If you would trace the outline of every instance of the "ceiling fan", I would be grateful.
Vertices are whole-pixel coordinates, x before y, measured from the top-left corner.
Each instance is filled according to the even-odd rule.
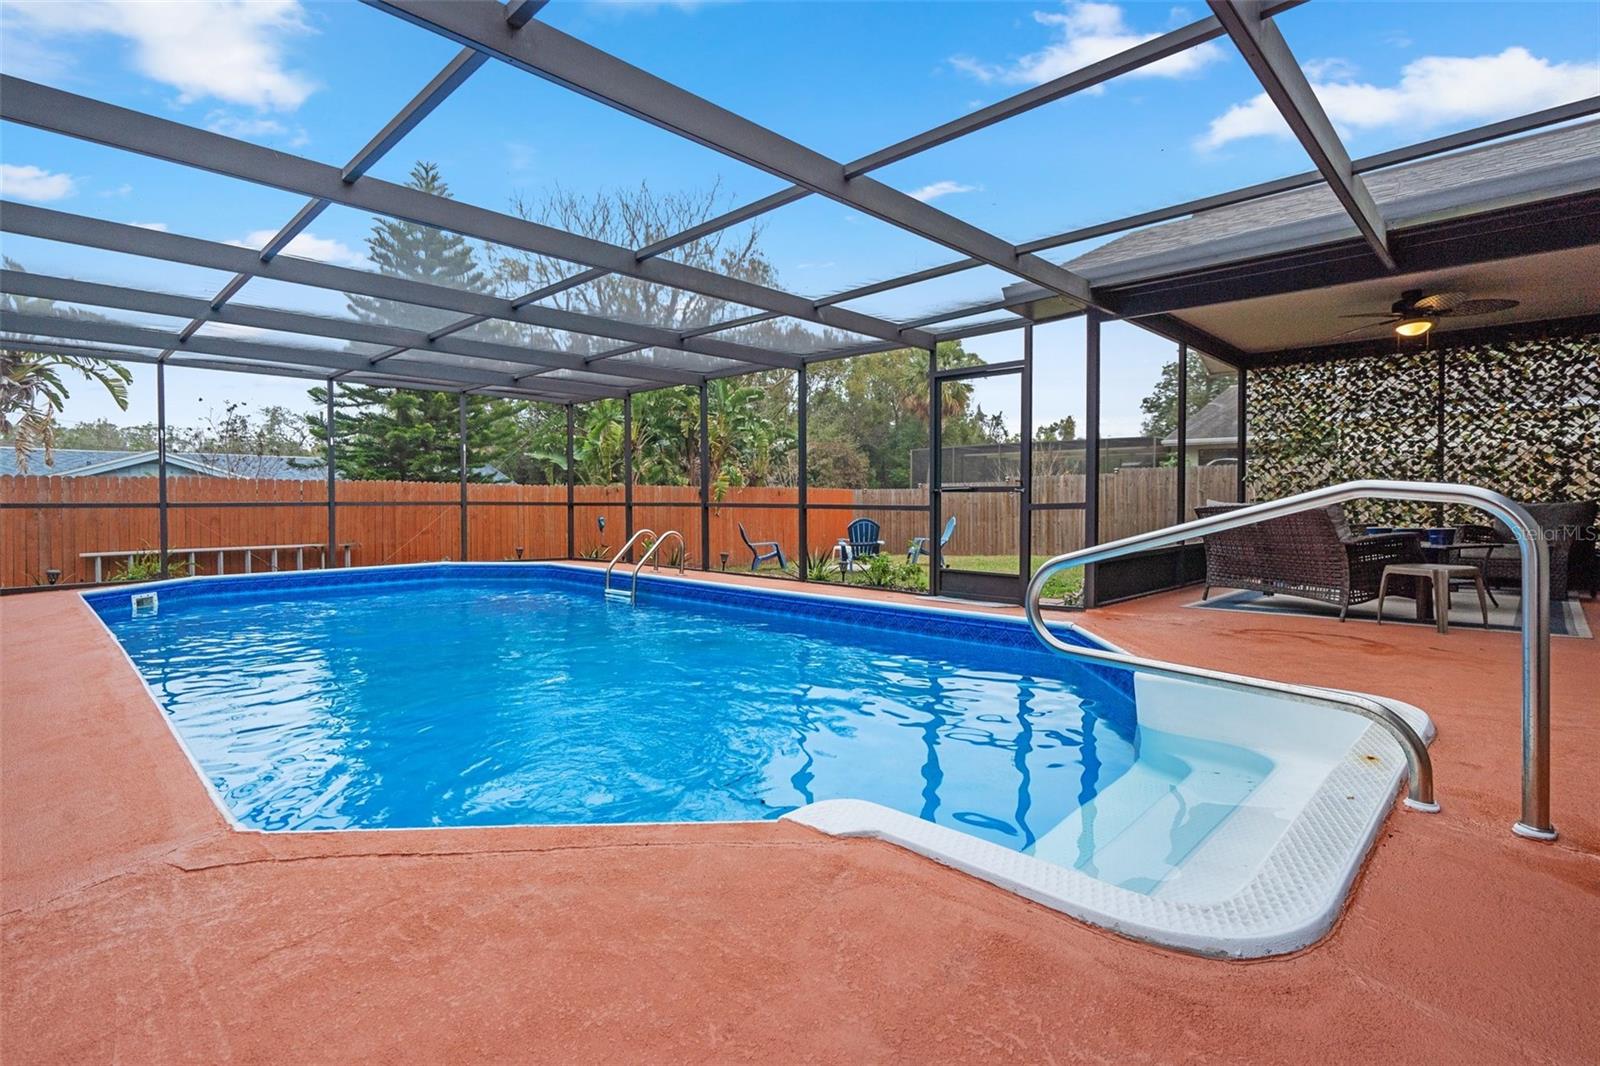
[[[1388,312],[1341,315],[1345,319],[1367,318],[1380,320],[1360,325],[1337,336],[1342,337],[1373,328],[1391,327],[1399,337],[1409,338],[1425,335],[1442,319],[1490,314],[1515,308],[1521,302],[1513,299],[1470,299],[1467,293],[1456,291],[1426,292],[1420,288],[1404,291]]]

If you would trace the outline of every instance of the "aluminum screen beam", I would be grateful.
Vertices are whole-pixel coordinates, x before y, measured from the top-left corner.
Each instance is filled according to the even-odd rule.
[[[1066,74],[844,165],[845,176],[853,178],[1083,90],[1223,35],[1220,23],[1212,16]],[[709,235],[753,219],[812,195],[806,186],[794,185],[640,248],[636,253],[640,259],[655,257]],[[951,265],[829,298],[822,302],[828,306],[979,265],[980,261],[970,258]],[[534,302],[603,277],[609,272],[591,268],[531,293],[521,299]],[[1269,16],[1299,5],[1307,0],[1282,0],[1267,7]],[[475,319],[443,327],[439,336],[475,324]],[[750,318],[751,322],[771,319],[771,314]],[[1018,250],[1032,252],[1040,249],[1021,245]],[[1313,172],[1312,181],[1321,179]]]
[[[1010,243],[870,178],[848,178],[843,165],[543,23],[534,23],[514,33],[506,28],[501,7],[492,0],[366,0],[371,4],[464,44],[480,48],[509,63],[920,236],[976,258],[1086,305],[1094,301],[1086,280],[1036,256],[1019,254]]]
[[[585,360],[577,354],[534,351],[507,344],[456,338],[428,346],[423,332],[393,326],[350,319],[340,319],[256,306],[232,305],[218,310],[214,319],[219,323],[377,345],[405,344],[423,356],[430,350],[456,356],[556,369],[585,370]],[[0,272],[0,292],[50,300],[186,318],[207,303],[197,298],[64,278],[3,268]],[[620,385],[638,385],[653,381],[668,384],[696,384],[700,376],[646,367],[642,373],[618,376]],[[370,371],[378,369],[371,356],[364,358]]]
[[[548,0],[509,0],[505,7],[505,20],[508,26],[515,29],[527,24],[547,4]]]
[[[1354,169],[1350,157],[1283,36],[1274,24],[1263,17],[1259,0],[1207,0],[1210,7],[1264,89],[1381,262],[1392,272],[1398,267],[1388,247],[1383,217],[1365,184]]]
[[[329,379],[323,371],[311,368],[193,356],[180,352],[172,359],[164,359],[158,353],[36,341],[22,341],[0,338],[0,351],[32,352],[107,360],[116,362],[152,365],[163,362],[168,368],[196,369],[323,382]],[[358,374],[346,379],[364,384],[432,391],[472,391],[459,386],[448,386],[400,378]],[[516,395],[520,398],[556,403],[569,403],[569,397],[545,393],[535,394],[520,388]]]
[[[812,299],[660,258],[639,261],[633,250],[370,177],[346,185],[339,168],[6,75],[0,75],[0,117],[33,127],[207,171],[473,237],[536,254],[601,268],[615,273],[898,343],[917,344],[928,338],[881,319],[840,308],[817,308]],[[611,329],[591,329],[579,331],[634,340]],[[544,27],[536,22],[520,33]]]
[[[345,166],[342,176],[346,184],[357,180],[486,61],[486,57],[470,49],[463,49]],[[328,200],[315,198],[308,201],[260,250],[262,260],[270,259],[279,253],[327,208]],[[238,274],[223,286],[212,300],[210,310],[196,317],[179,334],[180,338],[187,338],[213,317],[211,312],[221,307],[244,287],[251,275]]]
[[[127,351],[83,345],[0,338],[0,350],[16,352],[34,352],[71,357],[88,358],[123,363],[154,364],[163,360],[157,352]],[[168,365],[174,367],[227,371],[269,376],[299,378],[315,381],[324,381],[326,376],[316,370],[300,367],[276,366],[246,362],[232,362],[219,359],[202,358],[171,360]]]
[[[1313,170],[1133,215],[1032,240],[1018,246],[1028,250],[1039,251],[1183,217],[1221,207],[1231,206],[1324,183],[1321,172]],[[1514,118],[1477,127],[1355,160],[1351,167],[1357,175],[1469,147],[1485,142],[1600,113],[1600,97],[1591,97]]]
[[[363,356],[341,351],[298,348],[199,334],[180,344],[175,332],[129,324],[19,312],[4,314],[0,327],[11,332],[72,341],[188,351],[262,363],[278,363],[317,369],[324,376],[342,371],[393,376],[409,380],[457,386],[517,387],[516,376],[458,367],[449,367],[408,359],[394,359],[381,371],[374,369]],[[554,379],[540,378],[540,392],[584,398],[623,394],[626,389],[568,383]]]
[[[446,64],[444,68],[373,137],[343,169],[342,180],[348,184],[360,178],[442,103],[485,62],[486,57],[470,49],[464,49]]]
[[[132,344],[144,347],[177,348],[174,357],[104,349],[104,358],[133,362],[159,362],[208,369],[244,369],[247,365],[271,374],[286,366],[321,381],[344,368],[362,380],[381,384],[404,383],[409,387],[460,389],[488,386],[519,389],[565,402],[623,394],[627,390],[613,387],[595,387],[540,379],[537,389],[518,385],[511,376],[404,361],[392,373],[371,368],[358,356],[331,350],[327,352],[200,335],[183,345],[173,345],[174,332],[129,325],[43,315],[6,315],[6,329],[90,344]],[[48,351],[59,346],[49,340],[10,337],[0,342],[11,350]],[[240,361],[236,364],[205,359],[206,355]]]
[[[1018,245],[1021,249],[1036,252],[1190,216],[1208,210],[1239,204],[1324,183],[1321,173],[1313,170],[1108,221],[1043,237]],[[1457,132],[1354,160],[1352,167],[1358,175],[1570,121],[1600,114],[1600,95]],[[869,296],[976,267],[982,264],[970,257],[824,297],[820,302],[830,304]],[[990,305],[987,300],[958,310],[963,314],[979,313]],[[759,321],[762,316],[752,316],[739,322]]]
[[[638,260],[653,258],[725,228],[756,217],[786,203],[803,198],[809,192],[798,188],[768,196],[636,250],[635,255]],[[535,303],[568,290],[610,275],[610,270],[590,268],[512,300],[513,306]],[[431,335],[436,337],[458,332],[480,322],[481,318],[466,318],[436,329]],[[770,312],[760,316],[758,320],[768,320],[779,316]]]
[[[501,343],[459,338],[430,344],[422,332],[378,323],[328,317],[248,305],[233,305],[217,310],[213,320],[223,324],[379,345],[405,344],[405,350],[425,355],[427,351],[557,370],[588,370],[582,355],[529,349]],[[206,306],[206,301],[197,298],[56,277],[31,272],[0,269],[0,292],[45,299],[185,318]],[[697,384],[700,375],[645,366],[640,373],[619,376],[619,384],[634,385],[652,381],[668,384]],[[366,357],[369,371],[378,369],[373,357]]]
[[[709,338],[685,338],[672,331],[549,308],[526,306],[514,310],[506,300],[484,294],[282,255],[265,262],[251,249],[66,213],[12,201],[0,201],[0,232],[14,233],[224,271],[242,273],[342,292],[583,334],[592,334],[649,346],[688,351],[762,366],[797,367],[800,358]]]
[[[1225,35],[1220,21],[1212,16],[1184,26],[979,109],[856,160],[845,167],[846,176],[852,178],[902,160],[1078,92],[1097,87],[1114,78],[1152,64]],[[1306,0],[1292,0],[1264,5],[1264,18],[1299,5]]]

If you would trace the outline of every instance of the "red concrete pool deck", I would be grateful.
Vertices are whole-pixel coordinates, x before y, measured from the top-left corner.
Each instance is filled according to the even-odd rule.
[[[1177,592],[1091,613],[1083,623],[1133,651],[1270,677],[1360,688],[1422,705],[1441,730],[1433,749],[1442,814],[1393,814],[1333,934],[1296,956],[1243,963],[1198,959],[1120,939],[883,842],[833,839],[793,825],[555,828],[265,835],[233,832],[222,820],[125,658],[73,592],[0,599],[0,1063],[635,1061],[879,1062],[883,1061],[1597,1063],[1600,1051],[1600,641],[1554,639],[1555,819],[1563,838],[1543,845],[1513,838],[1519,759],[1516,636],[1509,635],[1183,610],[1195,593]]]

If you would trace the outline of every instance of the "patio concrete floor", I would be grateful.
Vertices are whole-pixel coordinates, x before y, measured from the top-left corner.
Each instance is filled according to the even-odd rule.
[[[1433,714],[1440,815],[1393,813],[1334,933],[1296,956],[1243,963],[1197,959],[1117,938],[883,842],[832,839],[789,824],[255,835],[227,828],[128,664],[76,594],[64,591],[0,599],[0,1062],[464,1062],[868,1061],[1594,1063],[1600,1055],[1600,641],[1554,640],[1555,817],[1562,839],[1542,845],[1513,838],[1519,763],[1516,636],[1284,618],[1186,610],[1192,590],[1095,611],[1084,624],[1134,651],[1271,677],[1359,688],[1414,702]]]

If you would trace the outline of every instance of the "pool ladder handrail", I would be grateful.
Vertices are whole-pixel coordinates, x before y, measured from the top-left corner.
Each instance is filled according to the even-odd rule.
[[[650,544],[633,568],[628,596],[631,605],[637,602],[637,580],[640,570],[654,558],[656,571],[660,569],[660,562],[657,554],[664,543],[676,536],[681,549],[678,564],[678,572],[681,577],[685,571],[684,556],[686,552],[686,543],[680,531],[668,530]]]
[[[1523,742],[1521,816],[1512,829],[1518,836],[1545,841],[1557,839],[1550,817],[1549,600],[1548,546],[1540,525],[1523,507],[1504,495],[1480,487],[1449,483],[1361,480],[1329,486],[1055,556],[1040,566],[1028,584],[1025,600],[1027,619],[1038,638],[1049,648],[1066,656],[1178,679],[1194,680],[1237,691],[1267,691],[1301,702],[1331,706],[1374,721],[1395,736],[1406,756],[1409,778],[1407,807],[1435,812],[1432,765],[1424,742],[1412,727],[1390,707],[1370,698],[1340,691],[1261,679],[1069,644],[1050,631],[1041,614],[1043,589],[1051,574],[1068,567],[1088,565],[1275,518],[1355,500],[1375,498],[1472,506],[1498,516],[1511,531],[1521,551],[1522,725]]]
[[[632,534],[623,546],[608,563],[605,569],[603,584],[603,596],[622,595],[621,590],[613,590],[610,585],[610,578],[615,567],[622,558],[631,551],[635,543],[643,536],[655,537],[654,531],[648,528],[641,528]]]

